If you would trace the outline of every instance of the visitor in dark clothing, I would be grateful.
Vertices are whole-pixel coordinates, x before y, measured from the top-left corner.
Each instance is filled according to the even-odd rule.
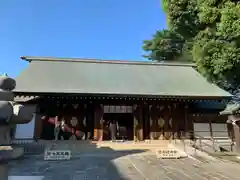
[[[116,140],[117,130],[117,125],[115,120],[113,120],[112,122],[111,120],[109,127],[111,136],[111,140],[113,141]]]

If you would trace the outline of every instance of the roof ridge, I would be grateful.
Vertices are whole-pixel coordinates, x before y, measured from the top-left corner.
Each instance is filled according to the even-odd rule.
[[[171,66],[187,66],[192,67],[197,66],[193,63],[181,62],[172,61],[170,62],[162,61],[164,62],[150,61],[138,61],[130,60],[132,61],[126,60],[108,60],[89,58],[62,58],[54,57],[50,57],[26,56],[21,56],[20,58],[23,60],[30,62],[35,61],[55,62],[76,62],[87,63],[91,63],[110,64],[118,64],[137,65],[152,65]]]

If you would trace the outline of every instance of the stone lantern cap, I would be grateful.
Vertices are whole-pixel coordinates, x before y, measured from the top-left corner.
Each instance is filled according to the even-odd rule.
[[[16,81],[13,79],[5,75],[1,75],[0,78],[0,89],[11,91],[12,90],[16,87]]]
[[[13,101],[14,97],[14,95],[11,91],[15,88],[16,84],[16,81],[14,79],[10,78],[5,75],[1,75],[0,78],[0,101]]]

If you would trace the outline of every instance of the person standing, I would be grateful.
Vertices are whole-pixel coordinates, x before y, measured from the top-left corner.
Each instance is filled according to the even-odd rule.
[[[115,119],[114,121],[113,119],[110,123],[109,129],[110,127],[111,140],[114,141],[116,140],[117,131],[117,127]]]
[[[63,138],[65,141],[65,120],[63,119],[62,118],[61,122],[60,126],[61,124],[60,134],[60,138]]]

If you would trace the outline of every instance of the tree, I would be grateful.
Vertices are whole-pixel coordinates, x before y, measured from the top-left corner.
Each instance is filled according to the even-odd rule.
[[[144,41],[143,49],[148,52],[150,52],[150,55],[144,56],[149,59],[154,60],[163,60],[170,61],[168,60],[188,61],[192,60],[192,55],[191,51],[193,43],[192,42],[193,37],[197,34],[198,30],[202,27],[197,16],[196,1],[192,0],[191,1],[185,0],[163,0],[162,5],[167,17],[168,30],[158,31],[154,34],[151,40]],[[166,44],[168,45],[165,47],[161,47]]]
[[[148,52],[150,52],[149,54],[144,57],[146,57],[153,60],[163,61],[166,60],[176,60],[181,54],[181,50],[184,43],[184,39],[178,34],[174,32],[166,30],[162,30],[164,31],[157,31],[153,36],[152,40],[145,40],[144,42],[143,49]]]
[[[185,40],[189,40],[188,41],[194,37],[202,27],[202,25],[199,20],[198,15],[198,13],[197,0],[162,0],[162,7],[166,14],[168,27],[169,30],[176,32],[185,38]]]
[[[199,18],[200,22],[206,26],[205,30],[199,32],[194,39],[193,52],[193,58],[197,65],[198,70],[205,76],[210,80],[216,83],[222,87],[228,90],[230,87],[234,89],[239,87],[240,81],[240,4],[236,2],[233,2],[225,0],[220,1],[214,0],[201,0],[198,2],[199,10]]]
[[[194,61],[196,63],[198,71],[211,81],[216,83],[227,90],[234,89],[240,87],[240,4],[239,0],[167,0],[163,0],[163,6],[167,19],[168,29],[163,31],[173,32],[182,38],[181,45],[179,48],[178,52],[175,56],[174,60],[183,60],[185,59]],[[145,50],[152,52],[157,52],[158,48],[162,50],[160,56],[170,51],[175,52],[170,44],[167,49],[159,47],[161,43],[149,48],[144,47]],[[147,41],[148,44],[152,44],[160,39],[161,41],[164,39],[160,32],[158,32],[153,36],[152,40]],[[150,56],[150,59],[159,60],[159,54],[155,53],[155,56]],[[174,39],[168,39],[168,43],[174,43]],[[175,38],[173,35],[171,38]],[[146,41],[143,44],[146,45]]]

